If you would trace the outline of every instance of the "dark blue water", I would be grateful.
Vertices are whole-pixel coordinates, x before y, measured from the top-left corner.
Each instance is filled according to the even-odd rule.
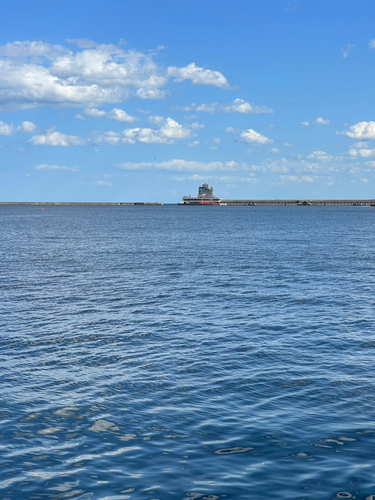
[[[60,207],[2,206],[0,210],[0,391],[0,499],[129,499],[133,500],[232,499],[240,500],[365,498],[375,493],[375,251],[375,209],[364,207]]]

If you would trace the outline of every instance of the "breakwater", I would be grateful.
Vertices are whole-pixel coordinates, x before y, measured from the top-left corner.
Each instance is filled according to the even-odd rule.
[[[220,205],[233,206],[299,206],[303,205],[320,206],[366,206],[375,205],[375,199],[353,199],[335,200],[331,199],[323,200],[304,200],[292,199],[290,200],[222,200]],[[14,202],[0,201],[0,205],[42,205],[46,206],[50,205],[67,206],[163,206],[164,202]],[[201,206],[212,206],[204,204]],[[174,205],[174,203],[169,203],[170,205]]]
[[[307,205],[318,206],[327,206],[331,205],[338,206],[340,205],[345,206],[351,205],[358,206],[369,206],[375,204],[375,199],[350,199],[336,200],[332,199],[322,200],[290,199],[292,200],[222,200],[221,204],[232,206],[260,205],[262,206],[266,205],[293,206]]]
[[[47,205],[70,206],[123,206],[161,206],[164,204],[161,202],[0,202],[0,205],[42,205],[49,206]]]

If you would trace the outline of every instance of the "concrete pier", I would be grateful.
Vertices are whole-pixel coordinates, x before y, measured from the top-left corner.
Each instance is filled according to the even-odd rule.
[[[222,204],[225,204],[229,206],[243,206],[247,205],[254,206],[254,205],[259,206],[269,205],[270,206],[299,206],[303,205],[322,206],[365,206],[369,206],[375,203],[375,199],[363,199],[341,200],[334,200],[330,199],[326,200],[312,200],[300,199],[298,200],[222,200]]]
[[[0,202],[0,205],[35,205],[52,206],[50,205],[59,206],[161,206],[164,204],[161,202]]]
[[[216,206],[221,205],[232,206],[304,206],[308,205],[315,206],[366,206],[375,205],[375,199],[328,200],[317,200],[295,199],[293,200],[221,200],[221,203],[217,203]],[[20,205],[53,206],[163,206],[163,202],[12,202],[0,201],[0,205]],[[186,206],[215,206],[215,205],[187,205]],[[171,203],[167,205],[175,205]]]

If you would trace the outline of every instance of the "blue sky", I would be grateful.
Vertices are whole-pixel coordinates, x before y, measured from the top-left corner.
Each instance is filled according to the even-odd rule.
[[[223,1],[169,0],[48,0],[4,0],[0,23],[0,201],[151,201],[178,202],[183,195],[196,194],[198,185],[205,180],[213,185],[215,194],[224,198],[375,198],[375,112],[374,89],[375,46],[375,3],[371,0],[308,0]]]

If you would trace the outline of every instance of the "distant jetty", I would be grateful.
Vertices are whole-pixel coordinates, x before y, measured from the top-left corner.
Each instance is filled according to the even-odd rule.
[[[184,196],[178,205],[183,206],[341,206],[375,206],[375,199],[345,199],[337,200],[333,199],[319,200],[296,199],[280,200],[249,199],[237,200],[224,200],[213,195],[213,188],[206,183],[198,187],[198,196]],[[10,202],[0,201],[0,205],[22,205],[67,206],[162,206],[163,202]],[[167,205],[173,205],[172,203]]]
[[[164,204],[161,202],[0,202],[0,205],[41,205],[45,206],[52,205],[57,206],[55,205],[62,206],[161,206]]]
[[[178,203],[178,205],[203,206],[287,206],[375,206],[375,199],[354,199],[334,200],[330,199],[324,200],[305,200],[301,199],[279,200],[260,200],[220,200],[220,202],[186,203]],[[33,206],[152,206],[175,205],[175,203],[169,203],[165,204],[161,202],[0,202],[0,206],[20,205]]]
[[[213,188],[206,183],[198,188],[198,196],[184,196],[179,204],[185,206],[214,206],[266,206],[314,206],[337,205],[368,206],[375,205],[375,199],[363,200],[364,199],[342,200],[335,200],[331,199],[325,200],[312,200],[300,199],[278,200],[224,200],[218,197],[215,197],[213,193]]]

